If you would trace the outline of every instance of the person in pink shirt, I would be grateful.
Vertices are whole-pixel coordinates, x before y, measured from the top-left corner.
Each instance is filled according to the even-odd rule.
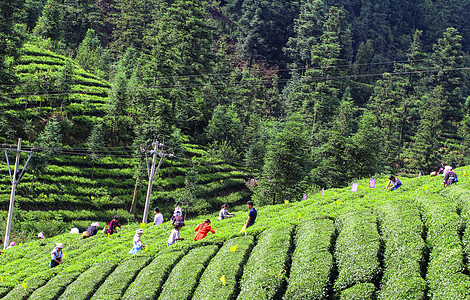
[[[200,240],[206,237],[209,231],[215,234],[215,231],[211,228],[210,223],[211,223],[209,219],[206,219],[203,223],[199,224],[195,229],[195,230],[197,233],[194,239],[195,241]]]

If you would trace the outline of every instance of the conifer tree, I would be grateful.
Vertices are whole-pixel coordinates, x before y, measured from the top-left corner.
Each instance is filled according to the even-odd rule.
[[[266,204],[271,204],[282,203],[285,199],[289,200],[301,197],[303,185],[311,165],[307,152],[305,135],[301,125],[297,120],[290,120],[281,131],[277,132],[274,138],[268,146],[263,169],[263,173],[256,191],[255,197],[259,203]]]
[[[297,67],[301,68],[310,64],[311,54],[311,50],[314,44],[316,44],[323,33],[323,28],[327,12],[326,4],[321,0],[305,0],[300,2],[300,13],[298,18],[294,20],[294,36],[289,37],[288,41],[284,50],[291,58],[296,63]]]
[[[414,138],[413,148],[411,150],[412,155],[411,160],[411,167],[414,167],[416,171],[430,172],[441,159],[441,148],[443,145],[442,135],[443,129],[443,114],[444,110],[443,103],[446,103],[444,90],[441,86],[437,86],[430,94],[424,97],[421,109],[421,118],[419,122],[418,130]]]
[[[318,43],[313,46],[311,54],[311,58],[313,69],[308,70],[303,78],[303,113],[311,122],[312,126],[327,123],[334,113],[341,99],[341,90],[345,88],[344,81],[334,78],[345,73],[345,68],[341,69],[340,66],[350,63],[351,57],[351,44],[349,28],[346,21],[344,11],[335,7],[331,7],[329,12],[327,21],[325,25],[325,30]]]
[[[317,165],[312,172],[313,182],[319,186],[328,187],[341,186],[348,183],[350,179],[354,177],[356,168],[354,162],[355,146],[352,140],[352,134],[355,127],[354,115],[356,110],[350,98],[346,95],[345,99],[342,100],[333,119],[331,129],[328,130],[328,139],[326,143],[322,145],[316,152],[315,161]]]

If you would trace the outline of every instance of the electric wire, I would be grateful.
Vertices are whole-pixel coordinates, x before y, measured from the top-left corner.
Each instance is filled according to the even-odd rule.
[[[470,70],[470,67],[457,67],[459,68],[435,69],[428,69],[408,71],[373,73],[369,73],[349,75],[327,76],[308,77],[307,79],[311,81],[326,81],[344,79],[374,77],[382,76],[386,73],[392,75],[406,75],[427,73],[442,72],[461,71]],[[190,84],[158,85],[151,87],[138,87],[130,89],[126,89],[126,91],[156,91],[170,89],[170,90],[177,89],[204,87],[208,86],[207,82],[200,84]],[[46,91],[35,92],[15,93],[8,93],[7,96],[11,98],[17,98],[25,96],[59,95],[68,94],[75,94],[79,93],[88,94],[101,94],[97,93],[84,91],[62,91],[52,90]],[[230,83],[210,83],[209,87],[217,87],[238,86],[247,84],[247,81],[254,81],[257,83],[273,83],[273,79],[249,79],[249,80]],[[290,81],[290,79],[278,79],[276,83],[282,83]]]

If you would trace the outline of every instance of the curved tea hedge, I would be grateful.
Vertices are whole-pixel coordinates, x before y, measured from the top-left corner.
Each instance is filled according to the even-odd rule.
[[[135,230],[141,227],[137,224],[124,225],[124,230],[110,236],[99,234],[84,240],[74,235],[68,234],[22,244],[7,250],[0,257],[0,297],[6,299],[259,299],[469,299],[470,278],[468,274],[468,243],[469,198],[467,194],[470,184],[464,176],[459,177],[459,184],[444,189],[441,185],[441,178],[424,177],[420,178],[402,178],[403,186],[394,192],[383,189],[387,178],[376,178],[377,189],[366,188],[367,180],[361,181],[357,193],[352,193],[349,188],[327,190],[324,197],[321,193],[308,196],[308,200],[258,208],[258,217],[254,226],[248,228],[246,234],[240,231],[246,221],[247,211],[238,211],[233,218],[215,222],[218,211],[188,221],[179,234],[185,238],[168,247],[166,243],[172,227],[168,222],[158,226],[145,226],[142,241],[150,246],[135,255],[129,255]],[[211,225],[216,232],[195,243],[193,228],[205,218],[214,220]],[[56,241],[64,243],[64,263],[53,269],[49,269],[50,253]]]

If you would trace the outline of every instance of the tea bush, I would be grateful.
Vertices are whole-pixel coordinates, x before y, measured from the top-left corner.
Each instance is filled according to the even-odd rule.
[[[175,251],[173,252],[169,252],[159,253],[157,257],[146,267],[139,273],[126,291],[122,298],[124,300],[131,300],[138,299],[143,300],[152,299],[156,299],[160,293],[164,283],[167,279],[169,274],[174,267],[176,263],[180,260],[184,253],[180,251]]]
[[[240,293],[237,299],[271,299],[280,291],[281,287],[285,282],[287,263],[288,258],[290,254],[292,239],[293,226],[287,226],[279,228],[264,231],[260,236],[257,243],[252,252],[243,270],[243,274],[240,285]]]
[[[331,246],[331,242],[335,233],[335,229],[333,221],[328,219],[319,219],[306,222],[298,226],[295,238],[295,251],[292,256],[292,265],[289,278],[289,283],[283,299],[327,299],[328,293],[328,289],[332,284],[330,280],[333,267],[333,257],[330,252]]]
[[[380,239],[377,228],[377,218],[368,211],[357,211],[359,212],[348,213],[338,218],[336,223],[339,233],[336,243],[336,248],[335,255],[337,259],[338,269],[339,274],[334,286],[335,291],[339,292],[358,283],[365,282],[373,282],[378,279],[380,271],[380,265],[378,257],[380,248]]]
[[[163,289],[158,299],[166,300],[175,299],[179,300],[190,299],[198,282],[201,275],[209,261],[215,254],[219,248],[218,246],[214,245],[199,247],[190,251],[173,269],[163,287]]]
[[[232,299],[237,292],[238,282],[243,269],[243,265],[248,257],[254,242],[253,236],[244,236],[231,239],[224,243],[223,247],[218,252],[216,256],[211,261],[201,277],[197,288],[192,299]],[[221,279],[224,275],[226,285],[223,285]],[[231,251],[231,247],[236,247],[235,251]]]

